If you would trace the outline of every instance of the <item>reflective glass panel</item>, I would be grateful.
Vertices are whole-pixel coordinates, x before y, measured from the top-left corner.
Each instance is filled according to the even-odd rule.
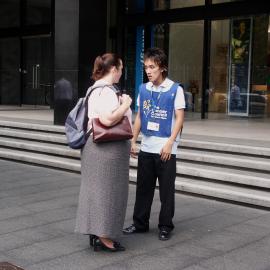
[[[51,0],[27,0],[26,17],[26,24],[29,25],[48,24],[50,24],[51,20]]]
[[[153,9],[156,10],[163,10],[170,9],[181,8],[197,6],[204,5],[206,1],[202,0],[164,0],[153,0]]]
[[[8,38],[4,39],[0,39],[0,104],[5,105],[16,105],[20,104],[20,42],[19,38]]]
[[[258,16],[244,17],[212,22],[211,42],[210,81],[210,87],[206,91],[206,106],[208,113],[208,118],[212,119],[242,116],[256,118],[265,118],[270,116],[270,37],[269,14],[263,14]]]
[[[52,58],[51,49],[51,37],[36,37],[34,38],[27,38],[23,39],[23,56],[24,60],[23,75],[22,100],[22,104],[43,105],[50,105],[51,103],[52,79],[52,73],[51,62]]]
[[[242,1],[244,0],[212,0],[213,5],[214,4],[223,3],[233,2]]]
[[[126,0],[126,6],[125,4],[126,12],[127,13],[139,13],[144,12],[145,8],[145,0]]]
[[[222,118],[226,116],[227,110],[227,105],[228,97],[227,99],[228,87],[228,78],[229,56],[229,44],[230,22],[229,20],[221,20],[219,21],[213,21],[211,27],[211,35],[210,66],[210,70],[209,89],[206,89],[206,114],[208,111],[208,118]]]
[[[18,0],[1,0],[0,3],[0,28],[17,27],[19,26],[20,22],[20,1]]]
[[[249,115],[259,117],[270,117],[270,33],[269,14],[261,14],[263,15],[253,16],[253,39],[252,68],[250,93],[249,102]]]
[[[173,80],[182,84],[184,91],[186,103],[186,112],[185,114],[186,118],[201,118],[201,104],[202,82],[203,36],[203,21],[194,21],[192,22],[186,22],[154,25],[152,28],[152,45],[160,47],[164,49],[168,56],[168,77]]]

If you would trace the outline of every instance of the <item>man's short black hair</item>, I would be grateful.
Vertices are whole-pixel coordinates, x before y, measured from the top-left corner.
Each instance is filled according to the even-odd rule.
[[[149,48],[145,51],[144,56],[144,60],[149,59],[150,59],[162,69],[164,69],[163,70],[162,74],[164,79],[167,76],[168,72],[168,62],[167,57],[163,50],[159,48],[155,47],[152,48]]]

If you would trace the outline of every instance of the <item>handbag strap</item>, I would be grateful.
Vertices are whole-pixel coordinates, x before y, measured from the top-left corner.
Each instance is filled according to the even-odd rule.
[[[115,90],[114,86],[112,85],[104,84],[106,85],[102,85],[92,86],[90,90],[86,93],[85,99],[86,101],[84,102],[88,103],[89,98],[93,91],[98,88],[102,88],[103,89],[104,87],[108,87],[112,89],[113,91],[114,89],[114,91],[117,96],[117,97],[119,101],[119,98],[116,91]],[[91,126],[91,128],[87,133],[90,135],[92,132],[93,128]]]

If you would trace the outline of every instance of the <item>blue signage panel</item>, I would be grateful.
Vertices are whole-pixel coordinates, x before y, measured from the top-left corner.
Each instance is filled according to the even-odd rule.
[[[230,52],[230,78],[229,82],[228,105],[228,114],[233,115],[237,115],[248,116],[249,112],[249,103],[250,81],[250,72],[251,50],[252,28],[252,18],[246,18],[242,19],[231,19],[231,29]]]
[[[144,27],[142,26],[138,26],[136,32],[136,57],[135,76],[135,111],[139,110],[138,109],[137,104],[137,99],[139,92],[139,87],[143,82],[143,71],[144,73],[143,67],[144,47]]]

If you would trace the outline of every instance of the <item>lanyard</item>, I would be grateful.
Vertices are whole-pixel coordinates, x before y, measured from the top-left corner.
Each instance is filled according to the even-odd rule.
[[[153,97],[153,92],[151,88],[151,100],[154,107],[158,107],[157,106],[159,103],[162,92],[162,88],[161,88],[158,95],[157,99],[157,103],[155,103],[155,101]]]

